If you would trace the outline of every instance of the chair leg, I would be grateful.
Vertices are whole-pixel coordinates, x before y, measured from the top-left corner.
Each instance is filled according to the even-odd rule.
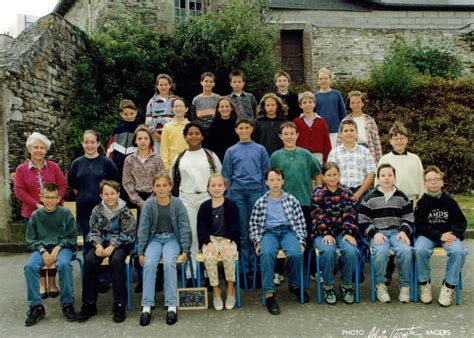
[[[256,285],[257,269],[257,264],[258,264],[257,260],[257,256],[255,254],[254,258],[253,267],[253,286],[252,284],[253,290],[256,290]]]
[[[126,278],[127,282],[126,284],[127,290],[127,310],[130,311],[131,311],[131,269],[130,260],[127,265],[126,263]]]
[[[311,259],[313,250],[309,250],[307,256],[307,265],[306,282],[306,288],[309,288],[310,280],[310,275]]]
[[[239,260],[237,260],[241,263],[239,263],[242,269],[243,280],[244,284],[244,290],[247,291],[248,289],[247,271],[245,269],[242,257],[242,256],[239,252]]]
[[[355,303],[358,304],[359,304],[360,300],[360,287],[359,283],[361,262],[361,254],[359,249],[357,252],[357,260],[355,270]]]
[[[374,256],[371,252],[370,257],[370,268],[371,282],[370,280],[371,288],[371,302],[374,303],[375,301],[375,273],[374,260]]]
[[[459,274],[459,278],[458,285],[456,287],[456,305],[460,305],[461,301],[460,300],[462,285],[462,275],[461,270]]]
[[[320,304],[322,303],[321,286],[321,281],[320,262],[320,256],[318,255],[316,255],[316,263],[315,261],[316,267],[316,275],[317,293],[317,300],[318,304]]]
[[[235,263],[235,268],[236,286],[236,291],[235,289],[236,295],[236,304],[239,309],[241,306],[240,287],[240,276],[239,265],[239,261],[238,259]]]
[[[185,269],[186,265],[183,261],[180,266],[181,272],[181,288],[185,288],[186,286],[186,284],[185,279],[186,281],[185,274]]]
[[[305,288],[304,275],[304,259],[301,260],[300,269],[300,303],[303,304],[304,304],[304,294]]]

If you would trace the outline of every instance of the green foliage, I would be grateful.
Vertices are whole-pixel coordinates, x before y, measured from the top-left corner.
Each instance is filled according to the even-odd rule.
[[[474,81],[468,79],[455,82],[436,78],[432,78],[415,86],[411,94],[391,98],[378,99],[371,94],[371,82],[353,80],[334,83],[334,87],[339,89],[345,98],[350,90],[358,89],[369,94],[368,102],[363,111],[373,117],[376,121],[382,141],[383,152],[386,153],[391,150],[388,133],[395,121],[401,121],[411,132],[408,150],[418,155],[425,167],[432,164],[437,165],[447,174],[445,181],[445,189],[451,192],[470,193],[474,187],[472,140],[474,132],[474,125],[472,119],[474,115],[474,106],[472,92]]]
[[[410,94],[415,86],[417,73],[416,70],[410,62],[404,53],[400,53],[397,49],[392,49],[384,61],[382,65],[372,65],[370,73],[371,89],[371,94],[375,97],[383,99],[393,99],[399,96],[404,96]]]
[[[79,61],[77,66],[79,87],[77,99],[72,110],[68,142],[73,158],[82,153],[80,144],[82,132],[90,128],[96,129],[102,136],[105,144],[120,119],[118,109],[119,101],[124,98],[133,100],[139,108],[139,119],[143,121],[146,104],[154,92],[155,77],[159,73],[167,73],[173,76],[177,87],[175,92],[189,100],[202,91],[200,84],[200,74],[205,71],[212,71],[217,77],[215,91],[222,94],[230,92],[228,73],[235,68],[241,68],[247,75],[246,90],[255,93],[258,97],[271,86],[274,72],[273,45],[276,38],[276,29],[262,22],[262,16],[266,9],[256,2],[244,7],[239,1],[231,0],[220,14],[210,14],[194,17],[178,26],[172,36],[166,36],[151,29],[146,23],[146,18],[105,18],[100,32],[87,37],[87,52]]]
[[[400,95],[404,96],[410,94],[417,83],[426,81],[426,77],[438,77],[446,79],[458,79],[464,67],[462,62],[457,55],[448,50],[435,47],[418,39],[413,43],[408,43],[403,39],[399,39],[390,45],[387,57],[381,65],[373,65],[370,73],[370,77],[372,84],[372,94],[379,99],[393,99]]]
[[[74,104],[69,133],[70,138],[69,143],[74,158],[81,152],[80,141],[82,133],[85,129],[93,128],[101,134],[105,143],[120,119],[118,105],[121,99],[125,98],[133,100],[137,104],[140,114],[144,113],[146,103],[153,94],[156,74],[160,72],[170,72],[169,65],[174,54],[173,45],[169,38],[160,36],[153,30],[139,23],[141,21],[130,18],[117,20],[110,18],[105,20],[103,28],[100,32],[89,37],[87,52],[79,61],[77,67],[79,88],[78,97]],[[137,117],[143,121],[143,116]]]
[[[228,74],[233,68],[238,68],[244,71],[247,77],[246,84],[246,90],[260,96],[271,88],[275,69],[273,53],[273,47],[276,40],[276,28],[262,22],[262,7],[256,2],[244,6],[240,1],[228,1],[225,9],[217,14],[210,14],[194,17],[179,25],[175,32],[177,57],[173,73],[180,85],[179,92],[187,94],[191,98],[202,90],[199,83],[201,72],[210,71],[216,75],[216,84],[215,91],[222,94],[230,92]]]

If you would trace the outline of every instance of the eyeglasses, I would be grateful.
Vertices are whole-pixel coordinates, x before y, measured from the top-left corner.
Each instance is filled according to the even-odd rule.
[[[42,198],[46,200],[50,200],[52,201],[58,199],[58,196],[44,196],[43,194]]]
[[[425,179],[425,182],[432,182],[436,183],[442,181],[442,179],[440,178],[428,178],[430,179]]]

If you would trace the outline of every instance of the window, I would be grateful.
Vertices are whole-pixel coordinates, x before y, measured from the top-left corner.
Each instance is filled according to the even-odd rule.
[[[176,21],[181,22],[185,20],[188,16],[194,16],[199,15],[202,13],[203,9],[203,1],[201,0],[175,0],[175,17]]]

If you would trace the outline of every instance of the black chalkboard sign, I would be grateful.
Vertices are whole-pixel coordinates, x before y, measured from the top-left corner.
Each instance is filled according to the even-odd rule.
[[[183,310],[200,310],[208,308],[208,303],[207,288],[178,288],[177,291],[178,305],[178,309]]]

